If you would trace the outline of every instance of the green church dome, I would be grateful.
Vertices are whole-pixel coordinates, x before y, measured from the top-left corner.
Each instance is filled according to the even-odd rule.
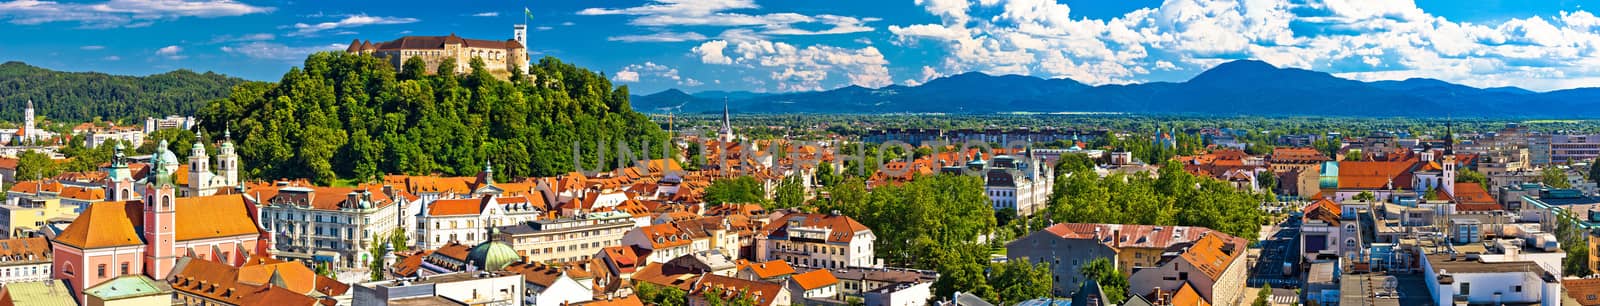
[[[467,257],[468,261],[480,271],[495,271],[502,270],[510,264],[520,262],[522,258],[511,247],[504,243],[497,241],[491,241],[477,245],[471,249]]]

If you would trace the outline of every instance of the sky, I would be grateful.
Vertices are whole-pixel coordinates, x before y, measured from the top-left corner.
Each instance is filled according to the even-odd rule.
[[[1600,18],[1589,12],[1600,0],[999,0],[675,0],[405,1],[95,0],[80,1],[0,0],[0,61],[21,61],[51,69],[143,75],[181,69],[218,72],[254,80],[274,81],[312,52],[344,49],[352,39],[386,41],[409,35],[448,35],[497,40],[512,38],[512,24],[530,23],[529,50],[535,59],[550,56],[601,72],[638,95],[674,88],[690,92],[715,90],[769,92],[817,91],[849,86],[917,85],[935,78],[967,72],[1065,78],[1096,85],[1185,80],[1221,62],[1256,58],[1278,66],[1311,69],[1359,80],[1438,79],[1479,87],[1515,86],[1540,91],[1600,86]]]

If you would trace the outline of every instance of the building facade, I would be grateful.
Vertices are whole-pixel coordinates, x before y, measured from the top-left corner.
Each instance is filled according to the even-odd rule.
[[[526,260],[532,262],[568,262],[590,259],[604,248],[621,245],[623,236],[636,225],[628,213],[614,212],[592,213],[576,217],[537,220],[501,227],[497,239],[507,243]]]
[[[369,185],[355,188],[284,186],[267,187],[249,193],[253,196],[264,197],[260,218],[263,228],[274,235],[275,257],[311,261],[328,261],[340,267],[352,268],[365,266],[372,261],[381,259],[371,257],[372,241],[387,242],[400,224],[402,207],[407,206],[407,199],[394,193],[392,189]]]
[[[837,269],[863,267],[867,268],[880,266],[874,260],[874,242],[876,237],[870,229],[847,216],[832,214],[793,213],[779,216],[756,236],[757,260],[783,260],[797,266]]]

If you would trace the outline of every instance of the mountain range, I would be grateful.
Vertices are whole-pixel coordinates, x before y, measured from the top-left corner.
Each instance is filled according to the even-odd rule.
[[[675,89],[633,97],[632,107],[644,112],[711,113],[721,112],[725,96],[729,108],[736,113],[815,113],[838,114],[925,113],[1072,112],[1110,112],[1164,114],[1370,116],[1429,117],[1526,117],[1559,118],[1600,117],[1600,87],[1537,92],[1514,87],[1478,88],[1427,78],[1366,82],[1340,78],[1327,73],[1295,68],[1280,68],[1257,60],[1239,60],[1221,64],[1182,82],[1157,82],[1122,85],[1089,85],[1069,79],[1051,79],[1014,75],[996,76],[973,72],[934,79],[918,86],[892,85],[875,89],[853,86],[824,91],[771,94],[744,92],[703,92],[691,94]]]

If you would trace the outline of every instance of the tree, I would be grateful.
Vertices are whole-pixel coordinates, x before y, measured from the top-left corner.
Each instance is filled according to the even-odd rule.
[[[385,279],[385,271],[386,267],[383,258],[389,253],[385,246],[388,241],[385,239],[372,239],[369,246],[369,268],[370,278],[373,282]]]
[[[34,180],[53,177],[62,173],[57,163],[47,154],[28,150],[21,152],[18,156],[17,167],[15,177],[16,181],[30,180]]]
[[[1572,186],[1568,180],[1564,170],[1558,167],[1551,166],[1544,169],[1541,173],[1541,182],[1553,188],[1571,188]]]
[[[805,188],[798,176],[790,176],[779,183],[774,193],[772,208],[793,208],[803,206],[805,199]]]
[[[1036,298],[1050,296],[1050,291],[1053,285],[1051,271],[1048,263],[1031,264],[1024,260],[1012,260],[1004,263],[994,263],[990,265],[990,275],[988,280],[989,284],[1001,298],[1001,305],[1014,304]]]
[[[1363,191],[1354,196],[1353,199],[1358,201],[1365,202],[1371,202],[1377,199],[1373,193],[1367,191]]]
[[[276,83],[249,82],[235,86],[227,98],[210,101],[196,116],[206,131],[232,130],[246,179],[306,178],[324,185],[342,178],[368,182],[386,174],[474,176],[492,161],[497,179],[552,176],[579,170],[604,171],[616,168],[617,142],[625,142],[647,158],[660,158],[666,151],[667,134],[646,116],[632,110],[626,86],[615,86],[603,75],[551,58],[542,59],[526,73],[541,82],[509,82],[497,79],[480,68],[462,76],[453,72],[457,64],[449,58],[436,65],[446,73],[428,75],[425,61],[408,59],[399,75],[386,60],[369,55],[324,52],[308,55],[303,68],[292,68]],[[168,139],[181,159],[195,137],[177,129],[156,133],[146,139]],[[153,147],[141,148],[143,154],[153,151]],[[216,141],[216,132],[205,135]],[[648,152],[639,149],[650,143]]]
[[[1252,306],[1270,306],[1271,304],[1270,297],[1271,299],[1271,286],[1272,285],[1268,284],[1261,288],[1258,292],[1255,300],[1252,304]]]
[[[388,240],[391,246],[398,252],[406,252],[409,248],[409,237],[403,228],[396,228],[390,235]]]
[[[1482,173],[1469,169],[1459,169],[1456,178],[1456,183],[1476,183],[1483,187],[1488,185],[1487,177]]]
[[[333,270],[327,262],[319,262],[314,266],[314,270],[315,274],[332,278],[335,272]]]
[[[719,179],[715,180],[704,190],[704,196],[706,203],[718,205],[730,203],[765,203],[765,191],[762,183],[754,178],[749,176],[740,176],[742,177]]]
[[[1111,262],[1108,258],[1096,258],[1079,269],[1085,279],[1096,281],[1099,285],[1106,298],[1113,304],[1120,304],[1122,300],[1126,297],[1126,292],[1128,285],[1127,277],[1121,274]]]
[[[682,306],[687,305],[687,297],[685,292],[678,288],[661,286],[646,282],[634,282],[635,289],[641,300],[645,305],[662,306]]]

